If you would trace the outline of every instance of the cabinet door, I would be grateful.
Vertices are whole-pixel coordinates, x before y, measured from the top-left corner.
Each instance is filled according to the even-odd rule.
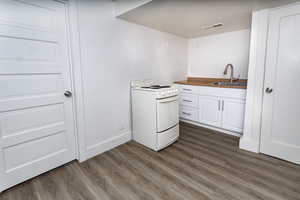
[[[243,132],[244,119],[245,105],[245,101],[243,100],[233,99],[227,98],[223,98],[222,101],[222,124],[222,128],[233,131],[241,133]]]
[[[204,96],[200,95],[199,98],[199,122],[204,124],[211,125],[217,127],[221,127],[221,118],[222,120],[221,102],[220,98],[211,96]]]

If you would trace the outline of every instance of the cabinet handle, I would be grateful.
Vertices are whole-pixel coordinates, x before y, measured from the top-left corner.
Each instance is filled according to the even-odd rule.
[[[184,102],[188,102],[191,103],[193,101],[183,99]]]
[[[218,109],[220,112],[221,103],[220,99],[219,101],[218,99]]]
[[[191,114],[190,113],[182,112],[184,115],[191,116]]]
[[[193,91],[190,89],[185,89],[185,88],[182,90],[187,91]]]
[[[224,100],[222,100],[222,111],[224,111]]]

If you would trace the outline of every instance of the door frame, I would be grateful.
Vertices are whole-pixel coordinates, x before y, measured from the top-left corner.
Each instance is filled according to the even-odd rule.
[[[67,31],[67,37],[69,61],[73,94],[73,112],[75,123],[74,121],[75,126],[74,128],[75,132],[76,158],[79,162],[84,162],[87,158],[85,152],[86,152],[85,123],[84,100],[83,81],[82,72],[80,40],[79,23],[78,19],[79,15],[78,6],[79,3],[78,0],[54,0],[65,4],[66,11]]]
[[[247,96],[246,101],[246,106],[244,128],[244,133],[240,140],[240,148],[249,151],[257,153],[261,153],[262,121],[263,106],[265,83],[266,58],[267,52],[267,47],[269,27],[269,16],[270,12],[279,9],[292,7],[300,4],[300,2],[298,2],[278,7],[256,11],[252,13],[252,19],[249,63],[248,76]]]
[[[85,123],[84,102],[83,83],[81,67],[81,58],[80,37],[78,17],[79,14],[78,9],[78,0],[52,0],[65,4],[66,25],[67,37],[68,62],[69,62],[71,85],[73,93],[72,103],[73,111],[74,126],[75,146],[75,158],[80,162],[86,161],[85,148]]]

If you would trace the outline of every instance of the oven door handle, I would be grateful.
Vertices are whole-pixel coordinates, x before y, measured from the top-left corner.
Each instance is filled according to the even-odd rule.
[[[179,99],[179,97],[177,96],[173,97],[172,97],[158,100],[159,103],[168,103],[176,101],[180,100]]]

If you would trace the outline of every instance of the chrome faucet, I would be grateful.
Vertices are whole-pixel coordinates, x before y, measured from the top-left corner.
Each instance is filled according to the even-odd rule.
[[[230,79],[230,83],[233,83],[234,79],[233,74],[234,76],[234,68],[232,64],[227,64],[225,68],[224,75],[227,75],[228,71],[228,68],[232,69],[231,70]]]

